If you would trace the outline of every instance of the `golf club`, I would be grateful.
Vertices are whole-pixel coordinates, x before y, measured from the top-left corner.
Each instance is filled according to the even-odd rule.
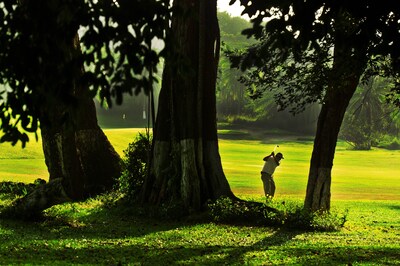
[[[275,145],[274,149],[273,150],[274,154],[275,152],[277,147],[279,147],[279,145]]]

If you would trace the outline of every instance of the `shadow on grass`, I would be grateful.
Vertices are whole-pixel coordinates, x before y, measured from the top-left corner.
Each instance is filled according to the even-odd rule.
[[[219,265],[224,264],[235,265],[253,262],[258,265],[279,263],[284,264],[288,258],[295,258],[294,263],[308,265],[326,265],[349,264],[356,262],[379,263],[398,260],[398,250],[393,248],[380,248],[370,249],[366,247],[357,246],[333,248],[328,246],[323,247],[317,246],[308,247],[291,245],[295,237],[304,232],[298,231],[275,230],[273,234],[249,246],[232,245],[185,245],[178,242],[164,246],[156,237],[146,240],[146,235],[150,233],[165,231],[175,228],[177,224],[166,225],[150,224],[144,222],[130,221],[135,229],[131,230],[118,223],[110,223],[100,226],[100,224],[88,226],[81,228],[44,228],[38,224],[10,223],[6,221],[1,221],[0,226],[11,231],[2,235],[2,242],[0,253],[0,261],[2,265],[24,263],[46,265],[94,264],[105,265],[122,265],[136,263],[143,265],[163,265],[185,263],[204,265]],[[140,238],[140,240],[132,240],[132,238]]]
[[[295,237],[304,233],[303,231],[282,230],[278,229],[273,234],[250,246],[242,247],[237,247],[233,246],[225,249],[229,253],[225,256],[232,262],[239,264],[244,264],[250,262],[249,254],[255,254],[255,252],[264,253],[264,256],[257,255],[263,259],[255,260],[255,265],[285,265],[289,264],[304,265],[351,265],[354,263],[362,263],[366,262],[370,264],[383,265],[392,265],[393,262],[400,263],[399,253],[397,248],[374,247],[372,248],[363,245],[359,246],[340,247],[318,246],[295,245],[292,241],[296,243]],[[222,264],[226,263],[224,258],[218,263]],[[209,264],[214,266],[214,263]]]
[[[400,205],[392,205],[388,206],[388,208],[393,210],[400,211]]]
[[[0,220],[0,265],[27,263],[37,265],[69,265],[74,264],[97,265],[124,265],[129,264],[152,265],[184,264],[207,265],[231,265],[248,264],[257,265],[286,264],[315,265],[331,265],[360,263],[364,262],[380,264],[387,264],[394,261],[398,262],[398,249],[381,247],[377,248],[360,245],[333,247],[313,243],[304,244],[296,237],[307,232],[301,231],[265,228],[265,231],[272,232],[268,236],[251,244],[240,243],[238,238],[237,245],[231,244],[205,244],[207,236],[202,241],[174,232],[178,228],[189,228],[194,231],[200,223],[159,221],[152,219],[146,219],[135,214],[128,214],[123,212],[107,209],[103,209],[75,219],[70,220],[51,218],[40,222],[32,223],[10,220]]]
[[[249,133],[244,131],[240,131],[236,130],[237,131],[231,130],[229,131],[221,131],[218,133],[218,137],[219,139],[232,140],[252,140],[255,138]]]

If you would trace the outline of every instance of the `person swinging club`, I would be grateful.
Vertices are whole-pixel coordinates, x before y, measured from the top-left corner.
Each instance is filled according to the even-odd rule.
[[[283,154],[279,152],[275,155],[275,149],[273,150],[271,154],[263,158],[263,162],[264,160],[265,162],[261,172],[261,177],[263,184],[264,192],[267,199],[272,199],[274,196],[276,187],[275,184],[273,177],[276,167],[280,166],[280,162],[283,158],[284,160]]]

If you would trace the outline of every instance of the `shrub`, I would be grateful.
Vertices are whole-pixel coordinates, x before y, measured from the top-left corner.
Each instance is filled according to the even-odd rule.
[[[208,205],[209,214],[214,221],[223,223],[244,224],[267,225],[274,225],[280,222],[280,213],[273,209],[261,203],[255,202],[234,200],[226,197],[222,197],[214,202],[210,202]]]
[[[391,150],[399,150],[400,148],[400,140],[397,138],[393,136],[386,135],[379,140],[377,144],[377,147],[386,149]]]
[[[29,183],[29,184],[21,182],[14,182],[8,181],[0,182],[0,193],[3,194],[9,194],[13,196],[24,196],[31,192],[32,191],[40,185],[46,183],[46,181],[42,179],[36,179],[33,183]]]
[[[147,174],[147,168],[149,157],[151,150],[151,136],[139,133],[136,138],[133,142],[129,144],[127,149],[122,152],[124,152],[123,163],[123,171],[121,176],[118,181],[119,190],[124,194],[127,200],[132,201],[136,200],[137,196],[141,189]]]
[[[41,185],[46,183],[46,181],[42,179],[36,179],[33,183],[29,183],[17,182],[6,181],[0,182],[0,217],[5,218],[15,218],[20,214],[15,211],[14,204],[18,199],[27,195],[36,189]]]
[[[348,211],[346,209],[345,213],[340,214],[336,212],[321,212],[313,213],[311,222],[310,227],[315,230],[320,231],[336,231],[343,227],[347,220]]]
[[[265,204],[252,202],[236,201],[229,198],[221,198],[216,201],[208,204],[210,214],[212,219],[217,222],[226,223],[239,223],[275,226],[291,229],[311,230],[320,231],[333,231],[341,229],[347,220],[347,212],[340,214],[332,211],[330,212],[309,212],[297,203],[287,202],[276,202],[272,201]]]

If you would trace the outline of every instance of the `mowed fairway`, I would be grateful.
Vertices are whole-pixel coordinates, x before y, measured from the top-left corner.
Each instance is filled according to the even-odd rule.
[[[307,184],[309,165],[313,145],[312,141],[295,141],[273,140],[269,143],[268,141],[244,140],[220,140],[220,151],[224,170],[234,192],[241,195],[252,196],[263,195],[262,184],[260,177],[260,171],[263,165],[262,159],[272,151],[276,144],[280,145],[277,151],[282,152],[285,158],[275,172],[276,198],[304,198]],[[331,191],[333,200],[339,200],[343,199],[350,200],[362,199],[379,200],[400,200],[400,151],[394,151],[379,149],[374,149],[370,151],[351,151],[345,142],[339,142],[337,146],[332,174],[332,184]]]
[[[277,169],[275,175],[276,187],[276,198],[304,198],[306,187],[312,147],[312,141],[297,141],[293,139],[266,139],[262,141],[254,140],[232,140],[220,139],[219,143],[222,162],[224,170],[232,189],[237,195],[258,197],[263,195],[262,184],[260,177],[260,171],[263,164],[262,158],[270,153],[277,143],[280,147],[276,151],[282,152],[285,158]],[[332,200],[339,200],[343,199],[350,200],[400,200],[400,151],[392,151],[380,149],[374,149],[370,151],[350,151],[345,143],[339,142],[336,151],[332,176]],[[47,170],[45,165],[40,142],[33,141],[27,144],[27,148],[23,149],[19,146],[13,147],[7,143],[0,144],[0,181],[12,181],[31,182],[38,178],[48,179]],[[122,155],[129,142],[133,141],[138,132],[144,132],[144,129],[109,129],[104,131],[118,153]]]

